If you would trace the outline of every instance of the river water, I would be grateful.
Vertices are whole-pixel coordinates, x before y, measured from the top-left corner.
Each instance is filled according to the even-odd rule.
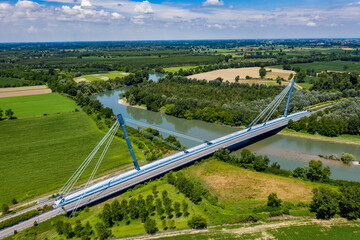
[[[292,137],[276,135],[253,144],[247,147],[252,151],[258,154],[266,155],[270,158],[271,162],[278,162],[282,169],[288,169],[292,170],[298,167],[302,167],[308,164],[311,159],[319,159],[318,154],[326,155],[335,154],[339,156],[344,152],[350,153],[356,156],[359,161],[360,155],[360,146],[332,143]],[[125,119],[130,119],[139,121],[196,138],[206,140],[211,140],[238,130],[239,129],[196,120],[190,120],[182,119],[155,112],[147,111],[142,109],[126,106],[118,103],[119,97],[119,93],[125,92],[129,87],[119,89],[101,93],[95,96],[104,106],[112,108],[115,114],[121,113]],[[348,166],[336,161],[327,160],[323,160],[324,165],[331,167],[332,174],[330,178],[356,181],[360,181],[360,166]],[[187,147],[191,147],[200,143],[198,142],[178,137],[181,144]],[[151,74],[149,78],[155,81],[160,77],[164,76],[160,74]],[[240,150],[234,153],[239,154]],[[161,134],[166,137],[166,134]]]

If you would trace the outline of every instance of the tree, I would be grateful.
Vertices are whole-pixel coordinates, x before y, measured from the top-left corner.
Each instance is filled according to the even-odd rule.
[[[187,223],[190,228],[196,229],[200,229],[205,228],[207,227],[207,223],[206,219],[201,216],[193,216]]]
[[[279,76],[276,78],[276,82],[280,85],[281,85],[283,79]]]
[[[352,163],[351,162],[356,160],[355,156],[351,154],[347,153],[342,153],[341,157],[341,161],[346,164]]]
[[[183,214],[186,218],[189,214],[188,209],[188,205],[184,199],[182,202],[182,206]]]
[[[103,221],[106,227],[111,227],[113,224],[113,214],[111,210],[111,208],[109,204],[105,204],[105,207],[104,205],[103,210],[101,214],[101,218]]]
[[[69,222],[65,222],[67,223],[64,223],[63,228],[63,233],[66,237],[68,239],[72,238],[74,234],[71,224]]]
[[[13,109],[8,109],[5,111],[5,115],[10,119],[11,119],[15,118],[13,117],[14,113],[12,110]]]
[[[167,229],[168,229],[166,219],[163,219],[162,222],[162,227],[165,232]]]
[[[3,111],[0,107],[0,121],[2,119],[3,115]]]
[[[179,202],[175,202],[174,205],[174,209],[176,217],[180,217],[182,214],[180,211],[181,204]]]
[[[79,238],[82,236],[84,227],[82,225],[80,220],[77,220],[74,228],[74,235]]]
[[[321,187],[318,189],[313,189],[313,193],[314,193],[311,204],[310,205],[310,211],[316,213],[316,217],[319,219],[329,219],[333,217],[339,210],[339,198],[338,194],[334,191],[328,188]]]
[[[235,78],[235,82],[239,82],[240,78],[240,76],[238,74]]]
[[[159,216],[163,215],[164,211],[163,205],[161,200],[157,198],[156,201],[156,207],[157,215]]]
[[[97,231],[97,236],[98,236],[100,240],[104,240],[110,238],[112,234],[112,231],[111,230],[106,228],[106,227],[103,222],[99,222],[95,225],[96,233]]]
[[[282,202],[282,200],[278,198],[276,193],[271,193],[270,195],[269,193],[267,204],[267,206],[272,207],[280,207]]]
[[[293,77],[294,76],[293,73],[291,73],[288,78],[288,80],[291,80]]]
[[[92,233],[93,235],[93,231],[92,227],[89,222],[86,222],[86,223],[81,233],[81,239],[84,240],[90,240],[91,238]]]
[[[311,160],[309,163],[309,167],[305,168],[305,173],[308,179],[309,179],[312,181],[318,181],[320,180],[324,182],[328,181],[331,174],[330,168],[328,167],[323,168],[323,165],[321,161],[320,160],[316,161],[317,160]]]
[[[267,156],[261,157],[263,156],[256,156],[253,164],[253,167],[256,171],[261,172],[265,171],[268,166],[268,165],[270,161],[268,157]]]
[[[360,189],[354,186],[344,186],[340,188],[341,195],[340,193],[339,205],[340,215],[345,218],[349,220],[354,220],[360,217],[360,200],[359,202],[360,196]]]
[[[304,80],[306,76],[306,72],[302,70],[298,72],[297,72],[296,76],[295,79],[296,77],[296,82],[300,83],[304,82]]]
[[[149,234],[153,234],[157,232],[158,230],[157,226],[156,225],[156,221],[150,218],[149,218],[145,221],[144,225],[145,231]]]
[[[304,178],[306,177],[305,173],[304,168],[298,167],[297,168],[293,170],[293,176],[296,178]]]
[[[64,222],[60,220],[58,221],[54,224],[54,225],[56,232],[60,235],[62,235],[64,232]]]
[[[123,218],[123,212],[121,208],[121,206],[118,200],[115,199],[111,204],[111,208],[112,218],[113,221],[121,221]]]
[[[265,77],[267,72],[266,73],[266,69],[263,67],[262,66],[259,70],[259,74],[261,78],[261,79]]]
[[[9,206],[8,205],[4,203],[5,204],[2,204],[1,210],[3,215],[7,214],[9,210]]]

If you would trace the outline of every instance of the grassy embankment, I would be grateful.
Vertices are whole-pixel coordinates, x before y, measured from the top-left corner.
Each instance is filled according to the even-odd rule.
[[[324,136],[317,134],[312,134],[301,132],[297,132],[293,130],[286,128],[277,134],[282,135],[294,137],[309,139],[320,141],[330,142],[342,144],[359,145],[360,145],[360,136],[356,135],[352,135],[344,134],[337,137],[330,137]]]
[[[82,110],[74,113],[76,106],[74,102],[64,96],[54,93],[49,94],[20,97],[13,97],[0,99],[0,106],[4,109],[11,107],[17,117],[27,117],[22,119],[0,121],[0,167],[2,188],[0,192],[0,203],[9,203],[14,197],[19,201],[37,196],[60,187],[72,174],[105,134],[97,128],[95,123]],[[131,167],[131,159],[124,140],[115,138],[99,169],[98,173],[104,174],[114,171]],[[90,175],[93,164],[91,164],[82,177],[82,182]],[[143,158],[142,154],[135,146],[135,152],[139,159]],[[43,117],[43,113],[50,114]]]
[[[323,186],[324,184],[308,182],[297,179],[278,176],[244,169],[219,161],[214,158],[181,170],[188,178],[192,178],[199,182],[210,191],[212,195],[216,196],[220,201],[216,204],[212,204],[205,198],[198,204],[194,204],[182,193],[172,185],[168,184],[166,178],[161,178],[140,185],[114,198],[101,203],[86,210],[80,211],[78,216],[69,220],[64,216],[59,216],[46,222],[42,223],[38,226],[38,233],[40,238],[62,239],[57,234],[51,225],[58,220],[69,221],[74,227],[76,220],[80,220],[84,224],[87,220],[93,226],[98,222],[102,221],[99,216],[105,203],[111,203],[114,199],[118,200],[136,198],[141,195],[146,199],[147,195],[152,194],[152,189],[155,184],[157,186],[158,196],[161,200],[161,191],[167,190],[172,201],[182,202],[184,199],[189,205],[189,217],[174,217],[176,229],[186,229],[188,219],[195,215],[201,215],[206,218],[210,225],[228,224],[232,224],[244,221],[248,215],[252,215],[266,222],[269,214],[266,210],[256,211],[259,206],[265,206],[268,194],[274,192],[285,202],[286,202],[294,207],[290,210],[290,215],[295,216],[301,216],[306,218],[314,216],[309,211],[305,204],[311,200],[312,194],[311,190],[315,187]],[[133,236],[146,234],[143,225],[138,218],[137,220],[131,220],[128,225],[123,221],[115,223],[111,229],[113,234],[116,238]],[[162,229],[161,218],[156,214],[150,217],[156,220],[160,232],[167,232]],[[204,239],[214,236],[205,230]],[[238,225],[237,229],[249,225]],[[229,225],[227,228],[232,229]]]

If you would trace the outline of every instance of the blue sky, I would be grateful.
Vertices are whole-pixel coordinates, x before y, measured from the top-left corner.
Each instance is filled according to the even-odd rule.
[[[349,1],[331,0],[304,0],[300,1],[266,0],[181,0],[144,0],[138,1],[124,0],[0,0],[0,42],[75,41],[105,41],[128,40],[160,40],[183,39],[212,39],[285,38],[360,38],[360,0]]]

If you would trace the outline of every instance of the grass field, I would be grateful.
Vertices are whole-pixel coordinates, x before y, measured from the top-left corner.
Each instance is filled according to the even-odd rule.
[[[104,135],[84,112],[72,112],[68,113],[55,114],[47,116],[31,117],[22,119],[0,122],[0,173],[0,182],[3,183],[0,193],[0,203],[8,202],[15,197],[18,201],[30,197],[52,190],[63,185],[66,181],[101,139]],[[100,167],[99,172],[121,166],[131,166],[131,159],[124,140],[114,139],[104,160]],[[138,158],[142,158],[142,155],[135,147]],[[89,170],[85,171],[85,176],[90,176],[90,166]]]
[[[180,70],[181,69],[185,70],[192,69],[199,67],[199,65],[197,66],[186,66],[170,67],[164,68],[163,70],[167,72],[176,72]]]
[[[25,96],[10,97],[4,98],[0,98],[0,108],[4,110],[11,108],[14,112],[16,117],[20,118],[24,117],[35,116],[46,114],[52,114],[62,112],[70,112],[75,110],[75,108],[79,108],[73,101],[57,93],[46,94]]]
[[[223,226],[200,231],[190,231],[182,233],[173,233],[172,235],[155,238],[161,240],[169,239],[178,240],[219,240],[228,239],[253,240],[258,239],[297,240],[310,240],[314,239],[323,240],[341,240],[339,239],[354,240],[360,238],[360,231],[358,230],[360,226],[360,222],[347,222],[336,219],[329,221],[302,220],[290,221],[274,222],[262,224]],[[150,237],[142,239],[156,239],[154,238]]]
[[[331,71],[349,71],[347,72],[355,71],[359,71],[360,73],[360,63],[358,62],[344,61],[337,60],[339,61],[320,62],[306,63],[299,63],[290,65],[293,67],[297,67],[298,66],[306,70],[307,69],[313,69],[316,71],[314,72],[319,72],[327,70]],[[278,65],[276,66],[272,66],[270,67],[278,68],[282,69],[282,66]],[[344,70],[344,66],[348,66],[349,67],[345,70]]]
[[[224,203],[238,204],[240,207],[245,201],[262,202],[266,202],[268,195],[273,192],[277,193],[278,197],[284,201],[297,202],[308,202],[311,200],[313,187],[320,185],[309,182],[305,182],[299,179],[277,176],[277,175],[261,173],[241,168],[216,160],[212,160],[200,165],[189,168],[188,172],[197,177],[203,184],[205,186]]]
[[[76,82],[87,81],[105,81],[110,79],[114,79],[117,77],[121,78],[129,74],[124,72],[118,71],[111,71],[107,73],[94,74],[84,75],[83,75],[74,79]]]

